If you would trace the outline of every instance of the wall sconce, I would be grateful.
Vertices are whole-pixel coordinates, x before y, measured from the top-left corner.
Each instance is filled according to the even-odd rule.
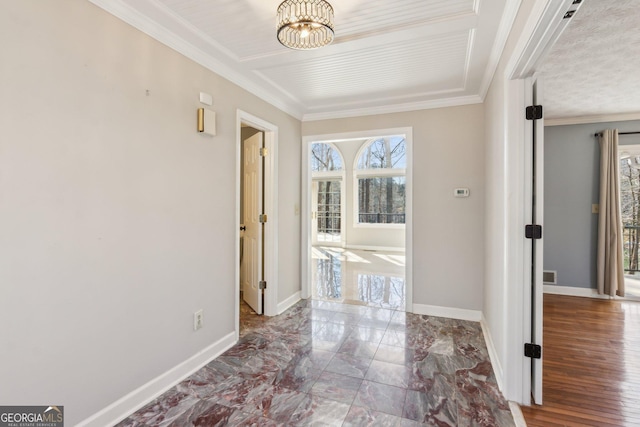
[[[202,108],[198,108],[197,113],[197,130],[199,133],[203,133],[210,136],[216,136],[216,116],[215,112]]]

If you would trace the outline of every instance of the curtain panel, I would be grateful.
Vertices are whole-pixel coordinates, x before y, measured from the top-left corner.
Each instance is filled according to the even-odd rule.
[[[618,131],[614,129],[607,129],[601,133],[599,139],[601,155],[600,168],[600,202],[598,234],[597,273],[597,289],[599,294],[624,296],[623,233],[620,202],[619,179]]]

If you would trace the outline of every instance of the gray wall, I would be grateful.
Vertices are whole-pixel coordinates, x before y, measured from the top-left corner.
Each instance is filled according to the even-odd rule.
[[[629,131],[640,131],[640,121],[601,123],[545,127],[544,177],[545,182],[544,203],[544,270],[557,270],[557,285],[584,288],[596,288],[596,259],[598,214],[591,214],[591,205],[599,203],[599,144],[593,133],[610,128],[617,128],[620,132]],[[620,136],[620,144],[640,144],[640,135]]]

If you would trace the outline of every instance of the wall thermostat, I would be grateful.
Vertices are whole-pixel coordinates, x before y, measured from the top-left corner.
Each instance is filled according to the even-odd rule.
[[[456,188],[454,191],[454,196],[458,198],[464,198],[469,197],[470,193],[469,188]]]

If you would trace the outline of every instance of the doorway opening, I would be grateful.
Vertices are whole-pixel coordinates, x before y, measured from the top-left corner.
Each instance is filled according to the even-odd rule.
[[[238,109],[237,115],[236,162],[236,270],[235,278],[236,288],[236,336],[240,336],[241,326],[241,317],[260,315],[271,316],[277,314],[277,249],[277,170],[276,165],[277,143],[277,126]]]
[[[411,177],[411,128],[402,128],[304,137],[302,154],[303,176],[303,195],[302,202],[303,218],[308,218],[302,225],[302,296],[322,301],[412,312],[411,241],[411,200],[412,196]]]

